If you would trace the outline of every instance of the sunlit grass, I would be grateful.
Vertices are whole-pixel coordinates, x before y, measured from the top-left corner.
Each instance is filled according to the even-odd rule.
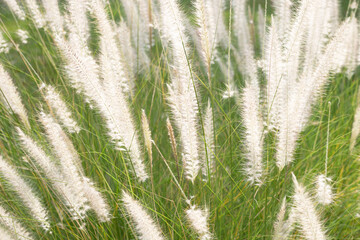
[[[334,203],[329,206],[318,208],[330,239],[355,239],[360,237],[360,221],[357,216],[360,197],[359,190],[359,175],[360,163],[358,159],[359,145],[352,154],[349,150],[349,143],[360,77],[359,68],[350,80],[343,74],[336,74],[332,79],[314,110],[310,122],[300,138],[293,163],[279,171],[275,164],[275,136],[271,134],[265,140],[265,182],[261,187],[249,185],[243,171],[245,160],[243,156],[243,128],[239,107],[233,99],[221,99],[226,81],[216,63],[212,65],[211,88],[200,65],[195,65],[196,75],[199,81],[200,101],[205,104],[209,98],[213,107],[216,150],[215,154],[216,170],[210,181],[204,182],[199,176],[193,185],[185,179],[181,164],[176,162],[172,154],[165,121],[171,114],[166,99],[169,76],[167,67],[162,58],[165,54],[159,41],[155,42],[151,54],[151,67],[149,71],[139,72],[136,78],[135,91],[131,99],[131,107],[137,127],[140,133],[141,109],[145,109],[152,133],[152,137],[164,157],[153,147],[153,186],[149,180],[143,184],[135,180],[131,165],[126,164],[125,160],[127,153],[116,151],[108,137],[101,116],[70,85],[62,67],[61,59],[54,45],[50,35],[43,30],[36,29],[30,21],[18,22],[0,2],[0,28],[8,39],[15,44],[20,43],[14,32],[19,28],[29,31],[30,38],[27,44],[13,47],[9,53],[0,55],[0,61],[10,73],[19,89],[30,118],[31,129],[28,133],[44,145],[49,147],[37,118],[41,108],[48,109],[47,103],[43,99],[39,86],[43,83],[51,84],[59,90],[70,107],[82,130],[79,134],[69,135],[81,157],[85,175],[91,177],[106,197],[111,207],[112,221],[101,224],[91,212],[85,220],[86,228],[80,228],[81,223],[74,221],[57,201],[55,193],[41,173],[29,162],[24,159],[25,153],[21,148],[15,130],[16,125],[23,128],[21,121],[2,104],[0,108],[0,152],[11,159],[23,176],[34,188],[45,204],[50,213],[51,233],[45,233],[37,225],[6,182],[1,179],[0,192],[1,203],[8,206],[32,233],[39,239],[136,239],[135,228],[129,220],[120,200],[123,189],[135,194],[160,225],[165,236],[170,239],[197,239],[196,234],[190,230],[184,214],[187,204],[172,176],[173,174],[186,194],[199,206],[206,206],[210,211],[210,229],[216,239],[271,239],[274,222],[284,196],[290,197],[294,191],[290,173],[294,172],[300,182],[304,183],[311,193],[317,175],[325,172],[327,125],[330,122],[327,175],[333,179],[333,188],[336,195]],[[112,11],[115,19],[119,19],[120,5],[114,1]],[[239,72],[235,72],[235,82],[240,89],[244,84]],[[295,231],[292,235],[292,239],[301,239],[301,234]],[[142,151],[150,170],[145,146],[142,146]],[[98,51],[95,40],[92,49],[95,56]],[[171,174],[164,161],[171,167]],[[221,49],[226,57],[227,50]],[[198,107],[205,109],[206,104]]]

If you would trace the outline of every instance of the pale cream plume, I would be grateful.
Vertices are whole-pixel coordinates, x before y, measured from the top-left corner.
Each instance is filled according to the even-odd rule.
[[[40,6],[38,4],[36,0],[24,0],[31,15],[34,21],[36,27],[38,28],[42,28],[44,27],[46,22],[44,16],[41,12],[40,10]]]
[[[32,139],[28,136],[24,134],[20,128],[16,128],[21,141],[22,145],[26,151],[36,163],[38,165],[39,165],[44,172],[45,176],[50,179],[51,182],[55,189],[61,196],[69,210],[74,220],[79,219],[83,219],[89,207],[85,204],[84,198],[80,196],[75,192],[73,191],[72,184],[65,181],[65,177],[62,172],[60,167],[52,161],[49,157],[37,143]]]
[[[285,219],[286,211],[286,197],[284,197],[279,212],[278,212],[276,221],[274,224],[274,230],[273,239],[276,240],[285,240],[289,239],[289,236],[294,227],[294,217],[292,213],[290,213],[288,219]]]
[[[10,43],[5,40],[2,32],[0,30],[0,53],[8,53],[10,49]]]
[[[296,177],[292,172],[293,183],[294,181],[295,192],[293,196],[293,205],[294,203],[293,209],[295,213],[297,223],[299,223],[301,231],[304,237],[308,240],[325,240],[326,238],[325,231],[323,226],[317,213],[313,202],[311,198],[302,185],[298,183]]]
[[[9,7],[15,14],[19,19],[24,20],[25,20],[25,12],[23,10],[18,4],[16,0],[5,0],[5,2]]]
[[[190,225],[195,231],[199,236],[201,240],[209,240],[213,239],[212,235],[209,229],[209,224],[208,222],[209,214],[207,209],[203,210],[194,205],[189,207],[191,208],[186,210],[186,216],[189,221]]]
[[[7,163],[7,162],[0,154],[0,171],[2,174],[9,182],[31,213],[34,218],[39,221],[39,222],[46,232],[50,227],[48,220],[48,213],[38,197],[31,188],[25,181],[11,165]]]
[[[12,235],[16,236],[16,239],[23,240],[29,240],[34,239],[30,234],[19,222],[14,215],[11,214],[5,209],[1,206],[0,207],[0,221],[1,225],[5,226],[12,234]]]
[[[55,89],[53,86],[49,85],[44,85],[45,99],[47,101],[59,120],[70,133],[77,133],[81,130],[80,129],[77,123],[72,116],[72,112],[68,109],[67,105],[60,95]]]
[[[12,80],[10,76],[1,64],[0,65],[0,83],[1,95],[4,99],[5,105],[9,107],[12,111],[18,115],[26,127],[30,126],[28,119],[27,112],[23,104],[19,93]]]
[[[139,236],[139,239],[144,240],[163,240],[165,239],[159,227],[152,218],[146,211],[142,205],[125,191],[123,191],[122,196],[122,200],[125,207],[126,211],[129,215],[132,221],[134,222],[135,228]]]
[[[168,85],[169,91],[168,101],[172,111],[174,121],[179,131],[182,148],[182,155],[185,168],[186,177],[193,182],[198,174],[200,168],[199,151],[199,147],[197,119],[197,114],[198,110],[197,99],[190,63],[187,55],[188,51],[188,39],[185,33],[185,27],[182,13],[176,0],[165,0],[160,2],[160,9],[162,20],[161,31],[162,41],[170,45],[171,59],[172,64],[171,79],[171,83]]]
[[[104,199],[94,186],[94,185],[90,179],[85,177],[83,173],[83,170],[80,159],[72,143],[60,126],[54,120],[51,116],[41,112],[40,115],[40,119],[45,128],[49,141],[53,148],[59,160],[62,167],[62,172],[67,182],[71,187],[72,191],[78,195],[78,198],[84,200],[84,205],[89,204],[90,206],[95,212],[101,221],[106,221],[110,220],[109,215],[109,207]]]
[[[204,136],[205,146],[204,148],[205,150],[203,154],[204,160],[202,170],[204,176],[206,177],[211,176],[215,169],[215,165],[214,156],[215,152],[214,137],[213,116],[212,109],[210,104],[210,100],[209,99],[208,104],[208,105],[205,111],[204,120]]]

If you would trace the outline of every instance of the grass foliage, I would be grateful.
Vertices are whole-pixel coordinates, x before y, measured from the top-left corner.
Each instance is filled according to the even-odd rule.
[[[333,179],[334,202],[328,206],[318,206],[317,210],[326,228],[329,239],[360,239],[359,202],[360,198],[359,145],[350,154],[349,145],[354,113],[359,101],[358,96],[360,73],[359,68],[350,79],[344,74],[332,75],[330,83],[313,109],[313,114],[306,129],[301,135],[293,162],[280,171],[274,163],[276,135],[270,133],[265,140],[265,180],[262,186],[249,185],[243,171],[246,160],[244,156],[244,129],[239,107],[235,100],[222,98],[227,76],[223,75],[218,64],[214,63],[211,68],[211,83],[207,82],[205,70],[195,60],[199,58],[195,49],[190,57],[194,59],[194,75],[198,82],[200,110],[204,110],[210,98],[214,119],[215,155],[215,171],[207,182],[198,177],[193,184],[185,178],[181,162],[176,162],[170,144],[165,120],[172,115],[166,100],[169,80],[169,70],[164,58],[165,53],[158,36],[153,39],[155,43],[151,49],[151,62],[149,71],[136,72],[135,90],[130,103],[136,126],[141,137],[141,109],[144,109],[148,118],[152,136],[162,155],[153,146],[153,162],[151,178],[144,183],[137,181],[125,159],[128,153],[115,150],[107,135],[103,120],[96,109],[87,103],[83,95],[78,94],[70,85],[62,67],[62,61],[50,35],[43,29],[37,29],[30,19],[19,21],[4,4],[0,2],[0,28],[6,38],[15,45],[8,54],[0,54],[0,61],[10,74],[20,93],[29,116],[31,128],[27,133],[43,145],[49,147],[37,118],[40,110],[50,111],[39,88],[42,83],[51,84],[59,91],[70,108],[81,129],[79,133],[73,133],[69,136],[80,156],[85,174],[93,180],[110,205],[112,218],[109,222],[100,223],[91,211],[84,221],[85,227],[81,229],[79,222],[73,220],[58,202],[56,193],[42,173],[29,159],[20,144],[15,127],[24,129],[20,119],[1,103],[0,110],[0,153],[9,158],[21,175],[32,187],[49,211],[52,234],[41,229],[3,177],[0,182],[0,203],[16,216],[36,239],[138,239],[135,227],[128,217],[121,200],[123,189],[128,192],[143,205],[160,226],[164,235],[169,239],[198,239],[196,233],[190,228],[184,212],[188,206],[172,175],[173,174],[192,203],[209,209],[210,231],[216,239],[272,239],[274,223],[283,198],[287,196],[289,203],[294,191],[291,172],[305,185],[310,193],[314,194],[316,176],[325,172],[326,142],[329,136],[327,176]],[[119,21],[123,11],[119,1],[111,1],[111,14],[115,21]],[[99,53],[98,34],[93,28],[90,46],[95,56]],[[15,33],[18,28],[29,31],[28,44],[21,44]],[[240,91],[244,85],[241,74],[236,70],[233,78]],[[190,1],[182,1],[183,9],[191,16],[192,9]],[[147,168],[150,172],[150,164],[143,141],[141,142]],[[296,228],[290,239],[302,239],[301,233]],[[256,9],[258,3],[265,5],[265,1],[253,1],[248,8]],[[226,59],[228,50],[219,48],[220,57]],[[343,15],[348,7],[348,1],[343,1]],[[230,11],[228,6],[225,13],[226,19]],[[327,136],[327,124],[330,132]]]

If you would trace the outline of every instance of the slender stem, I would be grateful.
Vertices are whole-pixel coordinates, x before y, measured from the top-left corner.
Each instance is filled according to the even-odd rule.
[[[327,128],[327,132],[326,149],[325,166],[325,178],[327,175],[327,170],[328,162],[328,158],[329,142],[329,130],[330,126],[331,110],[331,103],[329,100],[328,104],[329,110],[328,123]]]
[[[175,182],[182,194],[186,201],[189,202],[189,200],[180,185],[172,171],[166,160],[159,149],[155,142],[152,140],[153,145],[154,145],[157,150],[159,154],[163,160],[169,171],[173,178]]]

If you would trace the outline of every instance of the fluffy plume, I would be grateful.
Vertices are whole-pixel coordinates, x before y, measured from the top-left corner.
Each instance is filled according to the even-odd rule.
[[[340,18],[339,13],[340,9],[339,4],[339,0],[330,0],[329,3],[329,8],[331,13],[330,22],[331,26],[331,30],[334,31],[339,25]]]
[[[82,36],[86,37],[88,33],[81,28],[88,20],[85,18],[76,16],[77,11],[71,0],[69,4],[71,24],[69,41],[58,35],[55,39],[56,43],[61,51],[66,62],[66,69],[73,86],[83,93],[91,102],[95,103],[105,120],[110,138],[115,143],[118,150],[128,149],[129,153],[136,174],[140,181],[144,181],[148,178],[140,151],[139,143],[126,98],[123,93],[121,85],[125,85],[124,75],[119,57],[115,47],[115,34],[105,12],[104,7],[100,1],[95,0],[91,2],[91,8],[101,30],[100,43],[101,41],[100,68],[97,64],[86,44],[86,40]],[[98,73],[101,68],[101,75]]]
[[[324,227],[323,227],[319,217],[315,209],[314,203],[313,203],[311,198],[302,185],[298,183],[296,177],[292,172],[293,183],[294,181],[295,192],[293,196],[293,205],[294,203],[293,209],[295,212],[296,220],[299,224],[301,228],[301,231],[304,237],[308,240],[325,240],[326,238]]]
[[[100,57],[100,65],[103,82],[104,96],[106,96],[106,105],[100,105],[102,113],[106,116],[110,137],[116,142],[119,149],[125,148],[129,150],[130,156],[137,176],[141,181],[145,181],[148,178],[140,151],[140,147],[138,140],[137,133],[134,126],[128,103],[122,89],[128,90],[128,81],[125,77],[119,53],[115,40],[115,34],[109,21],[103,6],[100,0],[93,0],[91,3],[91,8],[97,20],[98,20],[99,30],[101,34],[100,39],[101,54]]]
[[[29,11],[34,21],[36,27],[38,28],[42,28],[44,27],[46,22],[44,17],[40,10],[40,8],[36,0],[24,0]]]
[[[240,95],[238,90],[236,86],[235,85],[234,81],[230,80],[226,85],[225,89],[222,96],[224,100],[225,99],[231,98],[233,97],[238,98]]]
[[[209,214],[207,209],[203,210],[194,205],[187,209],[186,212],[186,217],[188,218],[190,225],[200,237],[201,240],[208,240],[213,239],[209,229],[209,224],[208,222]]]
[[[83,200],[85,206],[87,201],[90,206],[95,212],[101,221],[109,221],[109,208],[103,197],[101,195],[96,189],[91,181],[87,178],[83,176],[83,170],[81,164],[80,159],[75,149],[70,140],[62,130],[60,126],[54,120],[51,116],[41,112],[40,115],[40,119],[45,128],[48,138],[57,156],[60,160],[60,164],[62,168],[62,172],[66,180],[71,187],[72,191],[78,195],[78,198]]]
[[[261,49],[264,49],[265,32],[266,30],[265,25],[266,27],[266,20],[264,14],[264,10],[259,3],[258,8],[258,12],[257,10],[258,16],[257,25],[257,29],[259,36],[259,38],[258,38],[260,42]]]
[[[316,193],[317,201],[322,204],[325,205],[329,205],[333,200],[333,196],[332,189],[330,183],[331,183],[331,179],[326,177],[326,176],[322,174],[316,177]]]
[[[55,154],[60,161],[61,171],[64,176],[66,181],[71,184],[71,188],[74,193],[79,195],[79,199],[82,199],[84,205],[86,201],[82,188],[82,180],[79,169],[81,169],[81,164],[75,150],[71,144],[71,142],[58,124],[54,120],[50,115],[41,112],[39,118],[41,122],[44,127],[47,137],[53,149]],[[69,148],[72,147],[72,149]]]
[[[188,23],[188,31],[190,31],[191,36],[195,41],[197,49],[198,48],[201,58],[204,62],[205,66],[209,69],[209,64],[212,64],[217,55],[216,47],[221,46],[227,48],[229,43],[228,40],[228,33],[225,26],[223,13],[224,9],[225,1],[221,0],[198,0],[194,2],[196,22],[198,26],[194,32],[193,29]]]
[[[165,239],[162,234],[160,228],[146,211],[140,203],[132,198],[127,192],[123,191],[122,196],[122,200],[126,210],[133,222],[134,222],[136,230],[139,236],[139,239],[144,240],[160,240]]]
[[[70,38],[78,38],[75,40],[81,41],[83,45],[87,40],[90,35],[90,30],[87,15],[87,0],[69,0],[67,6],[68,13],[68,17],[67,28],[71,31]]]
[[[101,194],[95,187],[94,184],[89,178],[83,177],[83,188],[84,194],[88,201],[90,206],[94,211],[101,222],[105,222],[110,221],[110,212],[109,210],[110,208],[104,197]]]
[[[154,0],[137,0],[140,17],[139,25],[138,27],[138,31],[144,31],[141,33],[139,32],[137,38],[134,38],[136,41],[138,37],[139,39],[137,45],[139,50],[138,59],[140,64],[141,64],[145,67],[149,67],[150,63],[150,59],[148,55],[148,52],[153,44],[153,21],[154,23],[153,17],[154,19],[153,8],[155,7]],[[140,37],[144,37],[141,40]]]
[[[237,26],[234,30],[238,38],[239,54],[242,59],[246,59],[242,68],[240,69],[245,77],[246,81],[241,98],[242,102],[242,113],[245,129],[245,134],[246,156],[247,160],[245,169],[249,182],[257,184],[261,184],[261,177],[263,173],[262,153],[263,149],[263,122],[260,110],[260,91],[257,74],[257,68],[254,56],[254,52],[250,38],[250,34],[246,17],[246,0],[237,0],[233,1],[234,9],[234,26]]]
[[[8,53],[10,49],[10,44],[5,40],[1,31],[0,32],[0,53]]]
[[[272,22],[268,32],[266,41],[265,46],[264,67],[264,71],[266,75],[267,81],[266,97],[267,109],[267,115],[269,124],[268,128],[270,129],[279,127],[279,124],[277,120],[278,116],[281,112],[283,105],[286,104],[287,97],[287,93],[286,78],[284,66],[284,59],[282,51],[282,47],[278,32],[276,20],[272,16]]]
[[[316,9],[316,3],[320,1],[303,0],[299,2],[299,6],[289,26],[284,38],[284,54],[286,61],[286,67],[287,83],[291,86],[295,83],[298,76],[299,66],[300,64],[301,46],[308,31],[309,27],[310,20],[313,14]]]
[[[360,90],[357,95],[358,100],[357,101],[357,106],[355,112],[352,128],[351,136],[350,141],[350,151],[354,151],[353,150],[356,144],[356,141],[360,133]]]
[[[222,0],[213,0],[213,1],[207,4],[208,13],[211,18],[211,22],[215,24],[216,33],[215,36],[216,40],[215,42],[220,45],[224,48],[228,48],[229,46],[228,31],[226,28],[224,20],[224,13],[223,15],[224,10],[224,6],[226,2]],[[214,27],[211,28],[214,30]],[[205,1],[208,2],[210,1]]]
[[[347,69],[347,74],[349,78],[352,76],[356,68],[360,62],[358,60],[358,52],[360,51],[359,34],[359,26],[357,18],[356,18],[354,14],[350,19],[350,20],[349,24],[351,29],[350,32],[351,35],[348,36],[350,40],[347,49],[346,59],[344,64]],[[356,4],[356,8],[357,10],[357,6]]]
[[[64,20],[60,12],[59,7],[58,0],[42,0],[43,5],[45,10],[45,17],[51,30],[55,33],[60,35],[64,34]]]
[[[246,173],[250,182],[260,185],[262,182],[261,178],[263,173],[263,164],[262,160],[263,152],[263,129],[264,131],[259,105],[259,94],[257,86],[255,84],[251,84],[251,85],[244,88],[242,93],[243,107],[242,112],[243,118],[245,129],[246,127],[245,134],[246,154],[247,160],[245,168]]]
[[[291,213],[288,219],[285,219],[286,209],[286,199],[284,196],[279,212],[278,212],[276,221],[274,224],[274,230],[273,239],[276,240],[287,240],[289,237],[289,235],[293,229],[294,225],[294,219],[292,214]]]
[[[100,62],[101,76],[104,82],[104,87],[110,94],[112,90],[116,92],[112,93],[117,95],[117,91],[119,91],[119,88],[123,88],[125,91],[129,91],[128,83],[128,79],[125,78],[120,52],[118,46],[116,42],[116,32],[113,28],[105,10],[105,7],[102,0],[90,0],[90,6],[91,10],[97,21],[98,25],[98,29],[100,33]]]
[[[142,21],[143,21],[144,26],[142,26],[146,32],[147,39],[141,40],[145,42],[149,39],[151,33],[150,32],[152,17],[152,8],[155,7],[151,5],[153,5],[153,0],[137,0],[138,7],[140,16]]]
[[[5,0],[5,2],[8,6],[12,12],[14,12],[17,17],[22,20],[25,20],[25,12],[21,9],[16,0]]]
[[[146,51],[150,48],[151,30],[152,27],[150,23],[150,19],[152,18],[152,14],[150,10],[149,1],[147,0],[130,1],[124,0],[120,0],[123,6],[125,11],[127,25],[130,30],[133,41],[135,47],[138,51],[137,59],[141,65],[145,67],[149,66],[150,62],[149,58]]]
[[[200,41],[201,49],[200,54],[204,61],[209,73],[210,66],[212,62],[214,55],[214,50],[216,46],[216,37],[215,39],[216,31],[216,23],[214,18],[213,20],[214,14],[209,11],[213,11],[212,6],[208,6],[213,4],[212,1],[196,0],[194,6],[195,4],[195,14],[197,22]]]
[[[0,221],[1,225],[5,226],[11,233],[14,236],[16,236],[16,239],[23,240],[29,240],[33,239],[26,229],[16,220],[16,218],[1,206],[0,207]]]
[[[62,99],[60,95],[55,89],[55,88],[49,85],[44,85],[45,91],[45,99],[48,103],[60,121],[70,133],[75,133],[73,132],[79,133],[80,129],[77,123],[73,118],[71,113],[63,99]]]
[[[132,44],[131,34],[130,30],[124,21],[121,21],[117,30],[118,34],[118,38],[120,46],[120,50],[123,57],[122,62],[125,67],[124,66],[124,71],[126,75],[126,77],[129,81],[129,83],[130,93],[135,87],[135,73],[137,70],[136,50]]]
[[[246,8],[246,0],[232,0],[234,12],[234,32],[238,40],[238,46],[239,50],[233,49],[238,52],[239,58],[237,58],[239,70],[245,75],[253,81],[256,81],[257,77],[256,74],[257,70],[254,55],[254,50],[252,42],[250,38],[251,34],[250,33],[247,19]]]
[[[211,176],[211,173],[215,170],[214,155],[215,148],[214,143],[214,135],[213,122],[213,118],[212,109],[209,100],[206,110],[204,118],[204,132],[205,148],[204,157],[203,170],[202,170],[205,177],[207,176]]]
[[[87,45],[87,40],[89,36],[89,26],[87,16],[87,5],[85,0],[69,0],[66,8],[68,12],[66,20],[66,26],[69,30],[68,39],[67,41],[62,34],[54,32],[54,39],[57,46],[61,52],[65,65],[65,69],[73,86],[80,92],[84,93],[88,99],[98,99],[103,101],[104,97],[102,94],[99,73],[99,68]]]
[[[14,237],[8,230],[1,226],[0,227],[0,239],[5,240],[13,240],[14,238]]]
[[[305,44],[303,68],[303,75],[307,75],[311,74],[316,66],[317,61],[323,50],[325,45],[328,41],[328,36],[331,32],[331,9],[328,8],[331,7],[331,1],[323,0],[318,0],[309,3],[310,7],[307,11],[307,20],[305,23],[306,34],[305,39]]]
[[[34,193],[30,186],[24,181],[13,167],[5,161],[1,155],[0,158],[0,170],[3,176],[5,177],[24,203],[28,209],[30,209],[32,216],[41,223],[42,227],[47,231],[49,230],[50,226],[48,222],[47,211],[44,207],[40,200]]]
[[[288,238],[287,229],[285,229],[285,223],[286,205],[286,199],[284,196],[279,212],[278,212],[276,221],[274,224],[274,232],[273,239],[280,240],[280,239],[284,239],[284,240]]]
[[[359,30],[358,43],[359,48],[358,51],[358,62],[360,65],[360,32]]]
[[[2,93],[1,94],[4,99],[5,105],[9,107],[12,111],[18,115],[23,123],[24,123],[26,127],[30,127],[29,123],[27,113],[23,104],[22,103],[20,96],[9,74],[5,71],[4,67],[0,64],[0,88]]]
[[[28,40],[29,36],[27,31],[26,30],[18,29],[16,32],[17,36],[19,37],[21,42],[23,43],[21,44],[27,44],[28,42]]]
[[[126,16],[126,20],[131,31],[134,35],[137,34],[140,22],[139,18],[140,18],[139,14],[139,10],[137,6],[137,1],[131,1],[121,0],[121,3],[124,9]],[[137,37],[133,39],[137,39],[139,37]],[[140,36],[139,39],[140,41]],[[143,0],[139,0],[141,1]]]
[[[311,108],[318,98],[319,95],[328,81],[329,73],[338,69],[343,65],[346,54],[346,50],[350,40],[346,37],[350,35],[351,27],[347,19],[339,28],[318,58],[316,66],[314,66],[314,70],[307,73],[302,74],[298,81],[292,83],[288,98],[285,105],[282,109],[282,112],[279,116],[280,127],[278,132],[277,153],[277,164],[280,169],[293,160],[293,156],[297,143],[296,143],[311,114]]]
[[[171,84],[168,86],[169,90],[168,102],[169,101],[176,126],[179,130],[182,147],[182,155],[185,168],[185,173],[188,179],[193,182],[198,174],[200,168],[199,153],[199,146],[197,130],[197,100],[195,92],[195,87],[192,76],[191,67],[186,54],[188,45],[188,40],[185,34],[185,29],[183,17],[178,5],[178,1],[173,0],[160,1],[160,6],[162,21],[161,33],[163,41],[172,45],[170,49],[173,57],[171,77]]]
[[[275,15],[276,23],[277,21],[276,27],[279,31],[279,33],[282,37],[284,35],[288,28],[288,26],[291,20],[291,7],[292,3],[291,0],[274,0],[271,2],[273,2],[275,10]]]
[[[142,110],[142,126],[144,138],[146,148],[147,148],[148,153],[150,157],[151,160],[152,158],[152,142],[151,131],[149,125],[148,120],[146,116],[145,110]]]
[[[35,141],[26,135],[17,127],[18,134],[20,138],[22,145],[36,163],[40,166],[43,171],[45,175],[52,183],[55,189],[62,197],[62,199],[67,203],[65,203],[69,208],[70,213],[72,214],[73,219],[84,219],[85,215],[88,208],[83,197],[73,191],[72,185],[73,183],[71,181],[70,185],[64,181],[65,177],[62,172],[59,166],[53,162]]]

